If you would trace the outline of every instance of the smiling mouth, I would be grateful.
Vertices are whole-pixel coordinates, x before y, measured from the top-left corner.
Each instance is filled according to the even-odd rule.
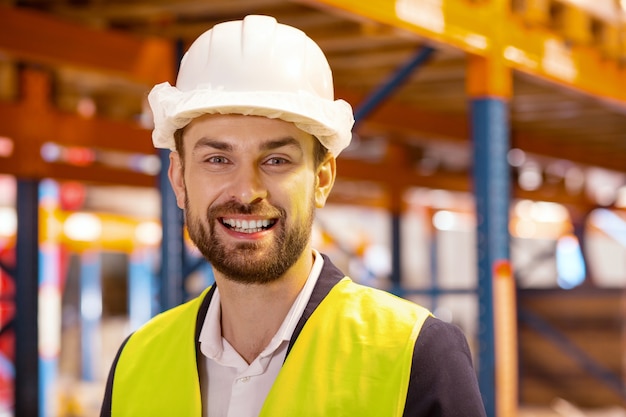
[[[270,229],[278,221],[275,219],[267,219],[249,220],[233,219],[221,218],[220,221],[224,226],[231,230],[241,233],[249,233],[247,234],[255,233]]]

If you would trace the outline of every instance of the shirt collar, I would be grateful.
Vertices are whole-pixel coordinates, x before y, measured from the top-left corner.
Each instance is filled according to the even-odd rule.
[[[310,272],[305,284],[301,290],[277,332],[270,343],[260,355],[270,354],[279,347],[282,342],[290,340],[295,328],[307,305],[318,279],[324,263],[323,258],[317,250],[313,249],[314,261]],[[219,361],[224,350],[223,340],[221,332],[221,304],[219,292],[219,288],[216,288],[208,308],[204,322],[199,336],[200,350],[207,358]]]

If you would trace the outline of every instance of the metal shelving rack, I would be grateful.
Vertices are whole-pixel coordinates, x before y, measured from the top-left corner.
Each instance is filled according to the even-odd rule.
[[[506,158],[510,145],[509,103],[513,94],[513,72],[587,94],[626,112],[626,54],[624,20],[603,18],[589,10],[566,1],[540,0],[305,0],[300,3],[331,9],[387,25],[419,36],[430,49],[451,48],[465,52],[467,57],[466,93],[470,104],[471,138],[474,144],[474,170],[473,187],[477,200],[479,271],[477,294],[479,302],[479,378],[489,416],[513,416],[517,397],[505,394],[516,390],[516,378],[498,371],[495,362],[515,358],[514,341],[506,331],[515,321],[513,281],[510,265],[508,222],[511,177]],[[138,185],[154,185],[154,178],[147,175],[98,167],[88,170],[35,160],[29,152],[40,147],[51,129],[59,142],[150,153],[149,132],[134,124],[84,118],[57,113],[50,106],[50,79],[36,65],[64,63],[124,76],[152,84],[174,78],[177,47],[161,39],[142,39],[87,29],[15,8],[0,5],[0,51],[35,64],[24,72],[19,82],[23,93],[15,103],[0,103],[0,135],[17,138],[13,155],[0,159],[2,172],[18,177],[18,209],[19,217],[16,278],[19,319],[16,324],[18,351],[16,393],[16,409],[19,415],[37,415],[37,392],[32,386],[38,375],[32,364],[37,363],[37,336],[33,329],[37,315],[37,300],[32,289],[37,287],[38,230],[35,226],[37,217],[37,185],[42,178],[102,180]],[[163,222],[172,227],[164,232],[163,259],[170,260],[162,267],[161,287],[173,290],[163,292],[162,307],[169,307],[183,301],[182,280],[190,268],[185,260],[181,221],[174,201],[163,192]],[[367,105],[376,106],[392,89],[400,74],[396,74]],[[400,203],[392,207],[394,242],[399,243]],[[401,261],[396,255],[394,259],[396,285],[400,281],[397,270]],[[367,108],[363,105],[360,117],[367,118]],[[40,117],[38,125],[31,124],[32,117]],[[170,187],[160,183],[161,191]]]

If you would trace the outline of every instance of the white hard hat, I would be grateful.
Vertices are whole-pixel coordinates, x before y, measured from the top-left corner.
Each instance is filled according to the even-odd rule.
[[[272,16],[246,16],[244,20],[227,22],[216,25],[196,39],[182,58],[175,87],[166,82],[156,85],[148,96],[154,119],[153,142],[156,148],[175,149],[173,133],[185,126],[193,119],[204,114],[242,114],[277,118],[293,123],[302,130],[315,136],[336,157],[350,142],[354,120],[351,106],[343,100],[334,100],[332,74],[326,58],[317,44],[300,30],[277,22]]]

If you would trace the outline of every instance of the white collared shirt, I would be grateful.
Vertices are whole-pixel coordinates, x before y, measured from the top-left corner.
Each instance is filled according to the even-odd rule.
[[[252,363],[248,364],[221,335],[221,314],[219,288],[213,294],[199,338],[201,351],[206,357],[206,368],[208,385],[203,402],[208,405],[208,417],[246,417],[258,416],[267,395],[284,362],[290,340],[296,326],[306,307],[323,266],[323,259],[317,251],[313,250],[315,260],[306,282],[290,309],[282,324],[268,345]]]

